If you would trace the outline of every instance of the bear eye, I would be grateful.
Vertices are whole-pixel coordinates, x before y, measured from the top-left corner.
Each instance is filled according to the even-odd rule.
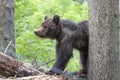
[[[47,28],[47,26],[44,26],[44,28]]]

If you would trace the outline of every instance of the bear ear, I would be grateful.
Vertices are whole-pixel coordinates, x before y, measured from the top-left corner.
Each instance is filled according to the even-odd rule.
[[[47,16],[45,16],[44,19],[45,20],[49,19],[49,17]]]
[[[55,15],[53,18],[53,22],[57,25],[60,20],[60,16],[59,15]]]

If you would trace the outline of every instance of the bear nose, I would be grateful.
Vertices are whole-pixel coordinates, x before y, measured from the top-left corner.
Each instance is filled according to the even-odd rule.
[[[34,30],[34,33],[37,34],[39,32],[36,30]]]

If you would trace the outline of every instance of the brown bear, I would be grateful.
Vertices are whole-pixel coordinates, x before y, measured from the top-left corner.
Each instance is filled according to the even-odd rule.
[[[77,23],[74,22],[70,20],[66,20],[60,19],[59,15],[56,15],[52,18],[48,18],[50,17],[45,16],[44,20],[41,25],[41,27],[37,30],[34,31],[35,34],[41,38],[46,38],[55,39],[56,41],[56,60],[55,64],[54,64],[52,69],[49,71],[45,73],[48,74],[61,74],[64,70],[69,60],[73,55],[73,50],[74,48],[80,51],[80,58],[83,69],[79,71],[81,72],[80,73],[88,75],[87,74],[87,67],[88,51],[88,44],[89,40],[88,27],[88,21],[84,21]]]

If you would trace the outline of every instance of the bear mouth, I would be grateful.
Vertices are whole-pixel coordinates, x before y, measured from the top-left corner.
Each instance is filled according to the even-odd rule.
[[[45,38],[45,36],[43,35],[39,35],[37,34],[35,35],[41,38]]]
[[[43,35],[39,35],[39,34],[34,32],[35,35],[41,38],[45,37]]]
[[[41,35],[38,36],[41,38],[45,38],[45,36]]]

